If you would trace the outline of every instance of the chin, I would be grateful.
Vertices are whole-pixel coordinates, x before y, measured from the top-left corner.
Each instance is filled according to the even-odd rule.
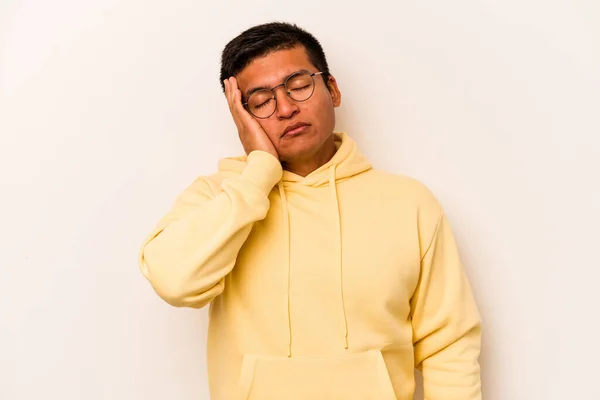
[[[304,158],[308,156],[312,156],[313,154],[317,153],[322,144],[320,140],[315,140],[318,138],[314,135],[303,135],[295,138],[291,141],[281,148],[280,155],[283,159],[289,159]]]

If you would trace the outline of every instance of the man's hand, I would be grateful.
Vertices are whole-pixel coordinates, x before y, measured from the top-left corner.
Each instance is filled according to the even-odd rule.
[[[224,81],[226,96],[233,119],[237,127],[239,136],[244,149],[247,154],[255,150],[260,150],[268,152],[279,159],[278,154],[273,144],[258,122],[243,106],[241,102],[242,95],[237,85],[237,81],[235,77],[231,77]]]

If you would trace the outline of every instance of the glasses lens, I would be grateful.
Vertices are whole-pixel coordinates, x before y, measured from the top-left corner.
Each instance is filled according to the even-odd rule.
[[[276,106],[276,102],[271,91],[267,90],[261,90],[254,93],[249,97],[248,102],[248,108],[251,113],[255,116],[259,118],[266,118],[270,116],[275,110]]]
[[[286,84],[286,88],[291,98],[297,101],[304,101],[311,97],[313,93],[314,89],[314,82],[312,76],[308,73],[300,73],[290,77]]]

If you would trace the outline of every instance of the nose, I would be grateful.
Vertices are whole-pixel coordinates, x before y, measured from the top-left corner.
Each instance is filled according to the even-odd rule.
[[[290,98],[284,88],[282,86],[281,90],[277,96],[277,105],[276,114],[277,118],[281,120],[288,119],[292,117],[299,112],[299,108],[297,104],[294,100]]]

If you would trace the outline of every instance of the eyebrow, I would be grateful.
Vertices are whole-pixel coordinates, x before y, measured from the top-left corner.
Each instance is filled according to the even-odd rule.
[[[272,87],[264,86],[265,85],[261,86],[254,87],[245,92],[244,97],[246,99],[247,99],[254,93],[261,90],[271,90],[274,86]],[[307,72],[309,73],[311,72],[306,69],[300,69],[296,71],[291,73],[285,77],[280,85],[288,79],[291,76],[295,74],[303,72]]]

